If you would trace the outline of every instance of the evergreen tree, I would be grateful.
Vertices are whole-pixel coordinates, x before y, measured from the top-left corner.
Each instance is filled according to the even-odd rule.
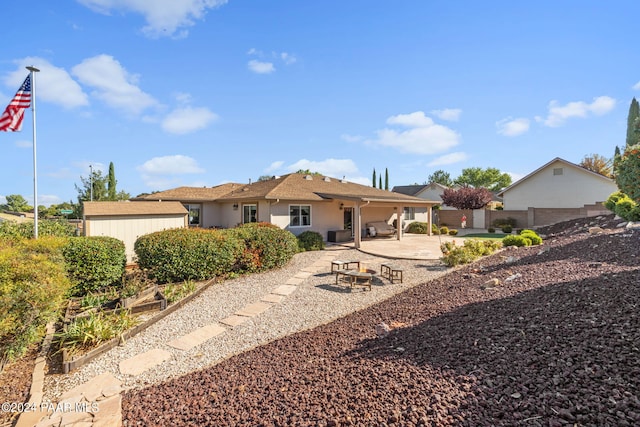
[[[626,147],[633,145],[639,142],[640,138],[639,139],[638,128],[640,124],[640,106],[638,102],[634,96],[631,102],[628,115],[627,124]]]
[[[376,172],[374,167],[372,177],[372,185],[375,189],[376,185]]]
[[[385,187],[384,189],[388,191],[389,189],[389,181],[388,168],[385,168]]]
[[[382,189],[382,177],[380,174],[379,179],[379,183],[378,188]]]
[[[450,187],[454,184],[449,173],[442,170],[436,170],[433,174],[429,175],[428,179],[428,183],[437,183],[442,185],[446,187]]]
[[[108,180],[107,184],[108,194],[108,200],[115,201],[117,196],[116,185],[117,182],[115,176],[114,166],[113,162],[110,162],[109,167]]]
[[[107,200],[108,196],[107,185],[107,177],[103,177],[101,171],[95,169],[91,172],[91,176],[88,178],[81,177],[82,186],[74,185],[78,193],[78,203],[80,204],[84,201],[88,201],[92,200],[94,201]]]

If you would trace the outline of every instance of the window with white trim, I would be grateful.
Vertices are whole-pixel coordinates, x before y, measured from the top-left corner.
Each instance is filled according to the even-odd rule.
[[[311,205],[290,205],[289,208],[290,218],[289,227],[298,227],[311,226]]]
[[[250,204],[246,204],[244,205],[243,206],[243,223],[253,223],[257,222],[257,205]]]
[[[201,226],[201,204],[184,204],[185,208],[188,210],[189,220],[189,227],[197,227]]]

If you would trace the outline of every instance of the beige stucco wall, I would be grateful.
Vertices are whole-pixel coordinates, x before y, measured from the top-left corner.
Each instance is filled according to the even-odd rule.
[[[603,177],[601,178],[579,168],[568,165],[557,160],[513,188],[504,192],[503,198],[505,210],[526,210],[530,207],[541,208],[580,208],[587,204],[605,201],[611,193],[617,191],[617,186],[614,182]],[[554,175],[554,168],[562,168],[563,175]]]
[[[182,215],[122,216],[88,217],[85,222],[85,235],[90,236],[107,236],[116,238],[124,242],[128,263],[134,262],[135,257],[134,246],[135,242],[140,236],[163,230],[177,228],[183,228],[187,226],[187,214]]]
[[[324,240],[327,240],[327,234],[329,230],[338,230],[343,229],[343,210],[340,210],[340,203],[333,201],[311,203],[303,201],[280,201],[278,202],[272,202],[269,207],[270,211],[270,222],[297,235],[309,230],[317,232],[322,235]],[[289,209],[291,205],[311,205],[311,226],[289,227]]]

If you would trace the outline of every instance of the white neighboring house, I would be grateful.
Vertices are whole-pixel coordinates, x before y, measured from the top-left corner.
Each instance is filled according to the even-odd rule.
[[[557,157],[524,177],[502,191],[497,195],[503,197],[504,210],[526,210],[530,208],[579,208],[604,202],[614,192],[619,190],[614,180]]]
[[[134,244],[138,237],[147,234],[168,229],[188,227],[188,212],[181,202],[173,201],[151,202],[133,201],[121,201],[115,202],[96,201],[83,203],[83,210],[84,232],[86,236],[107,236],[119,239],[124,242],[127,259],[127,263],[135,262]]]

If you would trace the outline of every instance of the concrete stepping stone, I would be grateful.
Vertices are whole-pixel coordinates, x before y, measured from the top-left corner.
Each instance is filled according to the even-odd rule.
[[[139,354],[131,358],[124,360],[119,363],[119,371],[123,374],[136,376],[147,370],[160,364],[167,360],[171,359],[172,356],[170,352],[160,349],[153,349],[143,353]]]
[[[286,284],[278,287],[271,292],[273,294],[282,295],[287,296],[294,292],[297,288],[298,287],[290,284]]]
[[[293,277],[284,282],[288,285],[300,285],[305,279],[303,278]]]
[[[311,272],[305,271],[301,271],[294,275],[294,278],[305,279],[311,276],[312,274]]]
[[[271,294],[266,294],[261,300],[261,301],[278,304],[282,302],[284,300],[284,296],[283,295]]]
[[[193,331],[188,334],[170,341],[168,345],[175,348],[186,351],[209,340],[210,339],[224,332],[226,329],[218,325],[207,325]]]
[[[221,320],[220,321],[220,322],[226,325],[233,327],[237,326],[245,322],[250,319],[248,317],[236,315],[233,315]]]
[[[272,304],[264,302],[258,302],[249,304],[238,311],[234,313],[240,316],[253,317],[265,311],[270,308]]]

